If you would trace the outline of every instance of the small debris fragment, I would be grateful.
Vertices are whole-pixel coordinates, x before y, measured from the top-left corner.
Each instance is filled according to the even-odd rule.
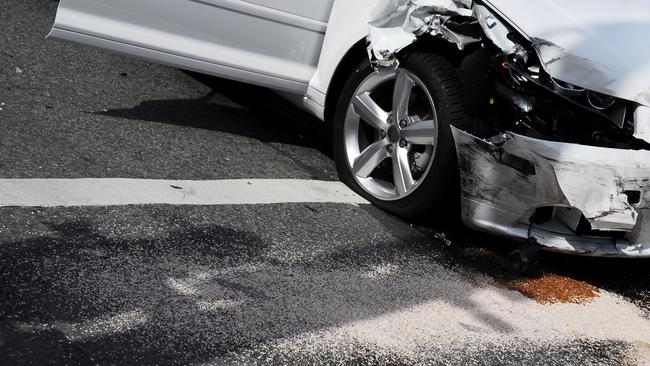
[[[123,73],[120,73],[120,76],[126,77],[129,75],[125,72],[121,72]]]
[[[171,188],[179,190],[182,190],[183,188],[179,186],[171,185],[170,186]]]
[[[22,75],[23,71],[20,67],[16,67],[15,69],[16,73],[20,75],[21,73]]]
[[[53,107],[49,105],[45,105],[45,108],[48,109],[53,109]]]
[[[452,245],[452,241],[448,239],[444,233],[435,233],[434,236],[437,239],[443,242],[446,246],[450,247]]]
[[[320,213],[319,212],[316,208],[314,208],[309,205],[305,204],[304,207],[305,207],[313,213],[316,214]]]

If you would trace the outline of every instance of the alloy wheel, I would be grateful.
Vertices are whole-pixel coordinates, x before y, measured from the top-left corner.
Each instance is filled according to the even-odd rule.
[[[398,68],[394,70],[375,71],[363,80],[355,92],[349,104],[344,121],[344,137],[345,151],[352,174],[361,188],[378,199],[386,201],[393,201],[402,199],[413,193],[428,175],[434,160],[438,135],[438,121],[432,96],[421,80],[413,73],[403,68]]]

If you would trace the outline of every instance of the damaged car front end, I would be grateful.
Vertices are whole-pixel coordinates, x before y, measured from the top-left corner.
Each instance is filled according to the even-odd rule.
[[[371,15],[369,55],[377,68],[390,68],[399,63],[401,53],[420,38],[430,37],[446,40],[463,54],[457,66],[463,81],[467,125],[453,127],[461,185],[462,218],[466,225],[477,230],[537,243],[547,250],[598,256],[650,257],[650,50],[642,45],[650,34],[650,8],[626,3],[616,4],[622,8],[609,15],[605,1],[578,1],[567,4],[556,0],[523,3],[512,0],[469,1],[465,0],[392,0],[381,2]]]

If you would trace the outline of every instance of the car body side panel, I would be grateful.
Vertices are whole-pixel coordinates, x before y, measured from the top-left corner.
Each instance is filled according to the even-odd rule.
[[[114,53],[145,59],[150,61],[175,67],[179,67],[191,71],[225,77],[231,79],[244,82],[250,82],[255,79],[255,84],[279,90],[285,90],[295,93],[306,88],[303,83],[298,82],[248,71],[233,67],[213,63],[146,48],[86,35],[76,32],[72,32],[55,28],[52,31],[52,36],[59,39],[81,44],[89,45],[100,49],[109,50]]]
[[[86,44],[202,72],[295,93],[306,93],[308,83],[315,72],[327,26],[325,22],[240,0],[64,0],[60,4],[51,36]],[[332,4],[334,0],[324,0],[323,4]],[[316,2],[321,0],[309,0],[306,2]],[[326,5],[321,5],[319,9],[325,9]]]
[[[242,0],[245,2],[261,5],[270,8],[278,10],[299,16],[327,23],[330,17],[330,13],[332,9],[332,1],[324,0],[309,1],[301,0]]]
[[[320,56],[318,67],[309,84],[308,96],[310,100],[324,108],[326,94],[328,93],[330,84],[340,62],[351,48],[358,42],[366,38],[369,32],[368,24],[370,12],[381,0],[337,0],[334,4]]]

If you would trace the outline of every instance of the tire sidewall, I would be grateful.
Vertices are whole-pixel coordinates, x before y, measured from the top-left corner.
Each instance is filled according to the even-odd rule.
[[[418,53],[408,56],[400,61],[400,67],[416,75],[423,83],[428,90],[433,100],[438,120],[438,134],[436,150],[432,164],[426,176],[416,190],[406,197],[393,201],[385,201],[376,198],[361,187],[353,175],[346,152],[344,133],[344,125],[350,103],[359,86],[371,73],[375,72],[368,60],[362,61],[354,70],[344,87],[338,102],[335,113],[333,142],[336,165],[341,180],[370,202],[383,209],[408,219],[417,220],[437,206],[442,205],[447,206],[454,214],[458,213],[457,205],[459,196],[459,181],[455,146],[451,129],[452,113],[449,107],[449,99],[442,81]]]

